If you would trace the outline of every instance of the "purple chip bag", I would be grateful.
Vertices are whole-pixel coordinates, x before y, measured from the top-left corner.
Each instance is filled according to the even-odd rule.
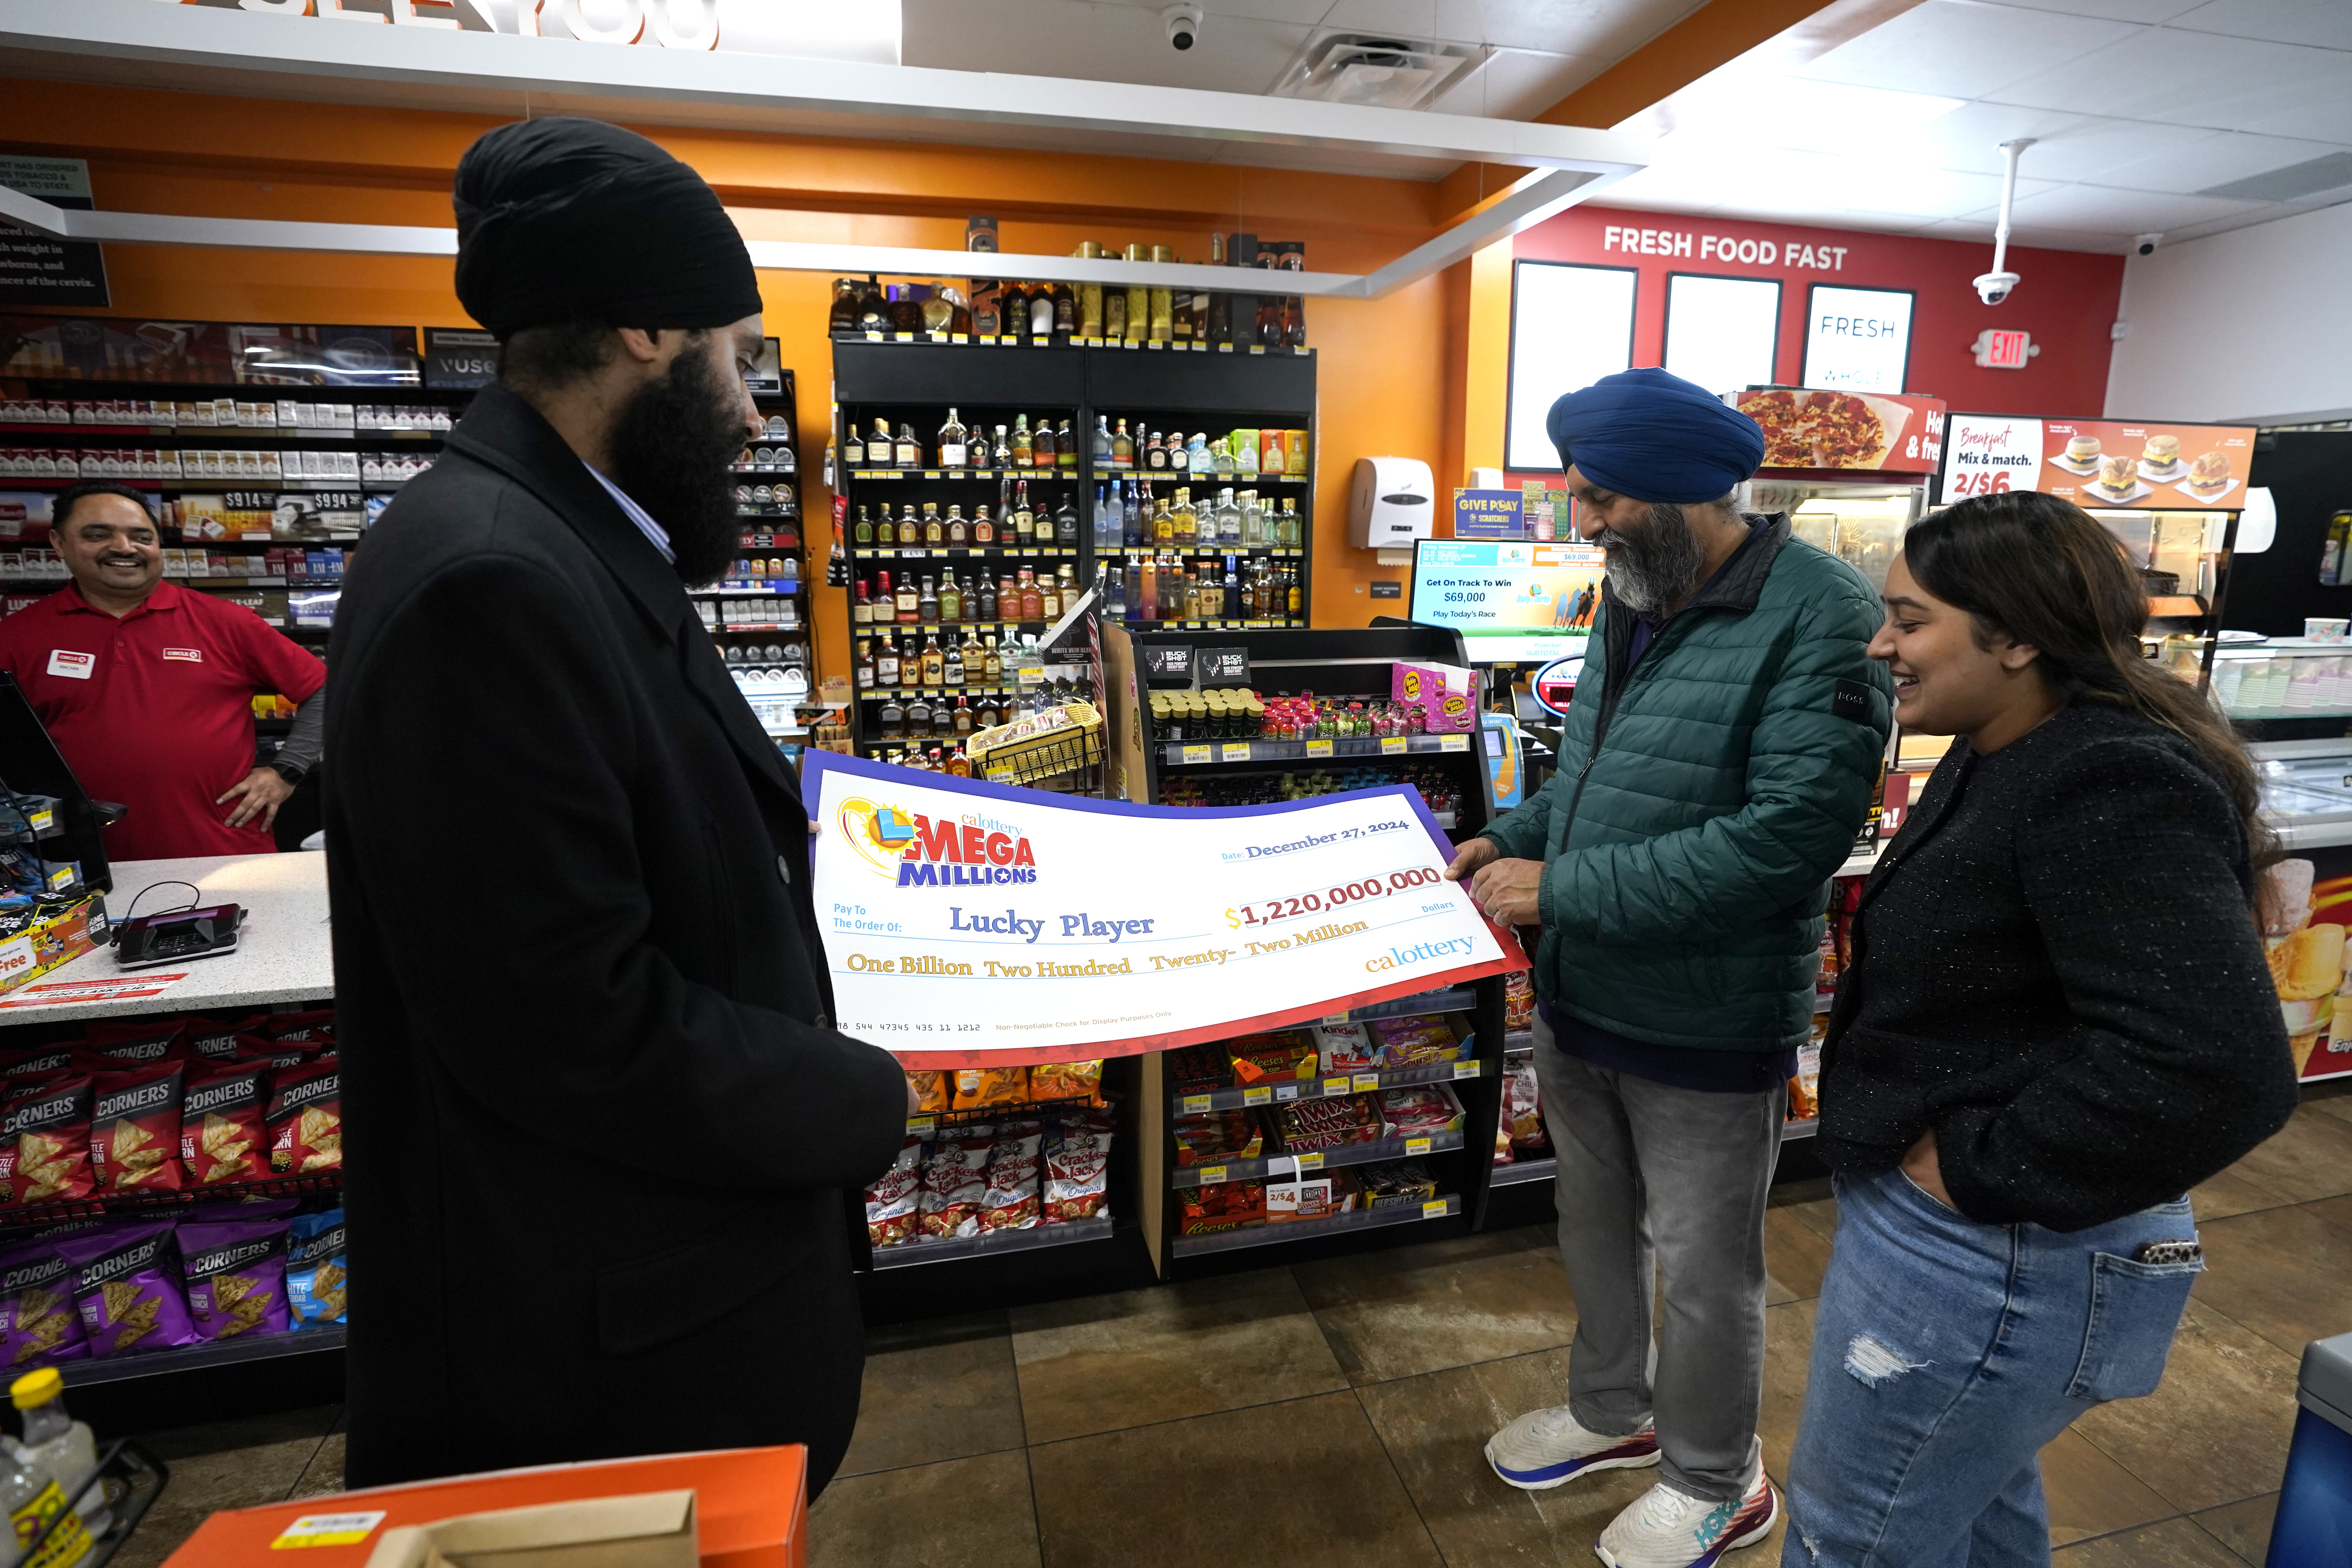
[[[73,1268],[72,1288],[92,1353],[100,1357],[173,1348],[205,1342],[189,1317],[172,1221],[140,1223],[55,1238],[53,1246]]]
[[[189,1307],[199,1333],[205,1339],[219,1340],[244,1335],[266,1335],[290,1332],[291,1323],[285,1286],[289,1220],[280,1218],[209,1222],[184,1221],[176,1227]]]
[[[47,1240],[36,1240],[0,1251],[0,1359],[11,1375],[68,1360],[88,1357],[90,1352],[72,1294],[72,1268]]]

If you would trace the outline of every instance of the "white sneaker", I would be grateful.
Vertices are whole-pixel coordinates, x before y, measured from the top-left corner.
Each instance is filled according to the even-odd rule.
[[[1577,1422],[1567,1405],[1525,1413],[1496,1433],[1486,1445],[1485,1453],[1498,1478],[1521,1489],[1548,1489],[1596,1470],[1652,1466],[1660,1462],[1654,1427],[1648,1422],[1633,1436],[1614,1436],[1591,1432]]]
[[[1739,1500],[1717,1502],[1692,1497],[1662,1481],[1627,1507],[1604,1529],[1594,1547],[1596,1556],[1612,1568],[1712,1568],[1727,1552],[1759,1542],[1769,1533],[1779,1513],[1778,1497],[1759,1468],[1757,1477]]]

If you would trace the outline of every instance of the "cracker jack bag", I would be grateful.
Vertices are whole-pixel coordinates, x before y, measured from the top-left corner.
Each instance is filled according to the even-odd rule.
[[[265,1118],[271,1173],[279,1175],[306,1173],[341,1168],[340,1079],[339,1057],[331,1051],[298,1067],[280,1069],[272,1075]]]
[[[1107,1212],[1108,1153],[1113,1132],[1107,1122],[1086,1118],[1072,1118],[1064,1121],[1048,1145],[1043,1161],[1042,1224],[1055,1225],[1092,1217]]]
[[[12,1374],[70,1359],[87,1358],[90,1352],[72,1293],[71,1267],[57,1251],[51,1239],[44,1238],[20,1244],[0,1252],[0,1357]]]
[[[90,1073],[69,1069],[46,1079],[16,1081],[0,1111],[0,1177],[5,1177],[5,1203],[17,1206],[85,1198],[92,1192],[96,1181],[89,1165],[89,1139],[94,1088]]]
[[[202,1342],[186,1307],[172,1221],[158,1221],[57,1237],[55,1248],[74,1268],[73,1292],[93,1354],[100,1357],[152,1351]]]
[[[878,1247],[904,1242],[916,1235],[922,1183],[923,1142],[919,1136],[908,1135],[890,1169],[863,1191],[870,1244]]]
[[[177,1230],[189,1306],[197,1331],[206,1340],[287,1333],[292,1327],[286,1288],[289,1224],[284,1218],[213,1222],[183,1221]]]
[[[347,1289],[346,1231],[343,1211],[339,1208],[318,1214],[297,1216],[289,1226],[285,1276],[287,1294],[297,1330],[307,1330],[344,1323]]]
[[[268,1173],[265,1110],[267,1082],[272,1067],[266,1058],[215,1065],[198,1070],[186,1084],[183,1105],[180,1154],[191,1185],[198,1188],[260,1179]]]
[[[173,1058],[127,1070],[100,1072],[95,1078],[90,1152],[92,1168],[99,1189],[110,1191],[136,1189],[178,1191],[184,1186],[181,1159],[181,1109],[184,1091],[185,1060]]]

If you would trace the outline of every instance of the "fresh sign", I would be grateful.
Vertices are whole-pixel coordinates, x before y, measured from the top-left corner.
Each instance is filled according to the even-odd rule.
[[[1861,289],[1816,284],[1811,289],[1808,315],[1803,385],[1812,389],[1887,393],[1902,393],[1907,360],[1913,299],[1908,291]]]

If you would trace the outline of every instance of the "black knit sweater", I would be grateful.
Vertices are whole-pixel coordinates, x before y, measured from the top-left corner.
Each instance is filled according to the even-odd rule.
[[[2107,703],[2083,700],[1986,757],[1957,741],[1866,886],[1822,1056],[1821,1152],[1834,1171],[1882,1172],[1932,1126],[1945,1183],[1962,1213],[1985,1223],[2034,1222],[2062,1231],[2083,1229],[2176,1197],[2278,1130],[2296,1102],[2295,1073],[2251,903],[2253,877],[2242,827],[2221,779],[2184,740]]]

